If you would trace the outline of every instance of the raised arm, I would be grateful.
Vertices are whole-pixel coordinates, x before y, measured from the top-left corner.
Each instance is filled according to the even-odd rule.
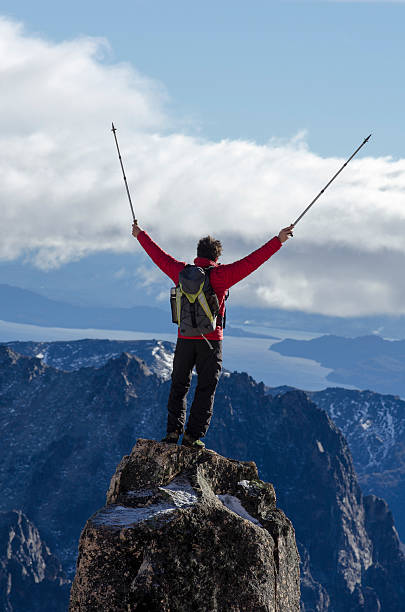
[[[215,283],[216,287],[226,290],[253,272],[259,267],[281,248],[282,245],[292,234],[293,225],[281,230],[278,236],[275,236],[258,249],[241,259],[233,263],[219,266],[210,274],[215,277]]]
[[[144,231],[134,222],[132,229],[132,235],[137,238],[138,241],[152,260],[166,275],[170,277],[175,284],[177,284],[179,273],[186,264],[175,259],[164,251],[152,240],[148,234]]]

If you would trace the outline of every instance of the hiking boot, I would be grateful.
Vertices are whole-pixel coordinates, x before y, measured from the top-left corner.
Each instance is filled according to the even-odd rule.
[[[183,435],[182,446],[190,447],[192,448],[203,449],[205,448],[205,444],[201,440],[193,438],[186,433]]]
[[[160,441],[162,442],[170,444],[177,444],[180,436],[180,432],[176,432],[168,432],[164,438]]]

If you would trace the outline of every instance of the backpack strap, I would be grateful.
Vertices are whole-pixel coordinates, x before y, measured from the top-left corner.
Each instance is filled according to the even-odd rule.
[[[177,286],[176,289],[176,303],[177,323],[180,328],[181,312],[181,297],[182,295],[181,290],[179,286]]]
[[[211,322],[212,323],[214,319],[214,317],[209,306],[204,293],[202,292],[198,294],[198,298],[197,298],[200,304],[206,315]]]
[[[224,310],[224,315],[219,314],[218,312],[217,319],[217,325],[223,329],[225,329],[226,323],[226,306]],[[208,266],[210,267],[206,267],[202,268],[207,272],[208,277],[210,281],[210,273],[213,268],[216,268],[216,266]],[[228,289],[225,294],[225,302],[229,297],[229,289]]]

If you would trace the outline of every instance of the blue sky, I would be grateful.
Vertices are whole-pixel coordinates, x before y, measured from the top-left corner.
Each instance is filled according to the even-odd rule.
[[[129,235],[130,216],[110,130],[111,120],[115,120],[139,222],[168,251],[181,260],[191,261],[198,237],[208,232],[217,236],[224,242],[224,263],[238,259],[267,240],[295,218],[370,131],[372,139],[296,229],[295,236],[272,261],[234,290],[233,302],[342,316],[405,313],[405,287],[402,280],[405,263],[405,162],[403,132],[405,38],[403,34],[405,3],[209,2],[75,2],[59,4],[39,1],[34,3],[2,1],[0,12],[0,75],[3,94],[0,100],[0,199],[2,222],[0,229],[0,280],[74,302],[124,304],[153,302],[166,306],[168,281],[163,278]]]
[[[301,130],[307,130],[307,140],[312,150],[322,155],[346,155],[358,140],[374,131],[373,155],[404,156],[404,145],[401,137],[405,99],[403,58],[405,54],[405,4],[397,3],[294,2],[244,1],[130,1],[117,3],[73,0],[69,2],[2,0],[1,13],[22,21],[28,29],[55,41],[74,38],[81,35],[106,37],[111,45],[111,54],[107,61],[130,61],[143,73],[161,82],[167,89],[171,113],[184,128],[208,138],[250,139],[262,143],[272,138],[289,138]]]

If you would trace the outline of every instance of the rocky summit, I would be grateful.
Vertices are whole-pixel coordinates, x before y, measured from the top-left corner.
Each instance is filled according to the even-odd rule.
[[[70,612],[81,612],[93,610],[167,612],[183,611],[271,612],[298,612],[300,604],[299,561],[293,525],[277,506],[273,485],[260,481],[255,463],[228,459],[208,449],[198,450],[140,438],[129,456],[124,456],[112,478],[107,495],[107,504],[88,520],[80,538],[77,570],[71,593]]]

